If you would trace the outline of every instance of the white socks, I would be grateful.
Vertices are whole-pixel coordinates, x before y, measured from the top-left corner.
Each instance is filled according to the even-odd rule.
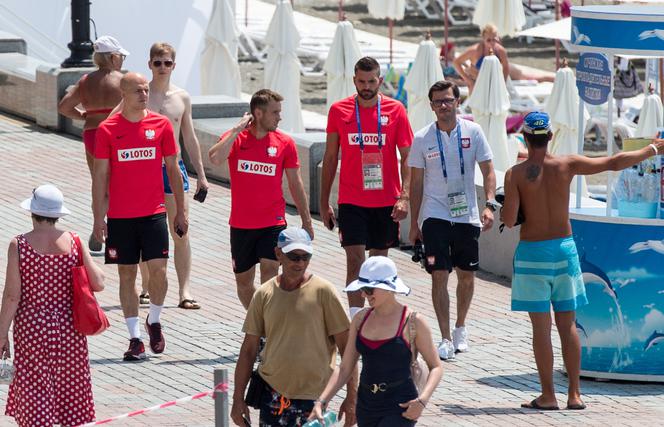
[[[128,317],[130,318],[125,318],[126,323],[129,334],[131,339],[137,338],[140,339],[141,337],[140,329],[139,324],[139,317]]]
[[[157,305],[150,303],[149,306],[149,311],[148,322],[149,324],[160,323],[160,316],[163,306],[164,305]]]

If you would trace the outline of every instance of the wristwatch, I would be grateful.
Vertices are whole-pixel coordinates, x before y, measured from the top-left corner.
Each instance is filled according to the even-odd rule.
[[[487,200],[485,204],[485,207],[489,208],[492,212],[494,212],[503,206],[494,199],[489,199],[491,200]]]

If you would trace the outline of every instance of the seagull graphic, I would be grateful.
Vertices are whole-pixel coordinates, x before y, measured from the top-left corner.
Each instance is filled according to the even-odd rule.
[[[580,33],[577,26],[573,26],[574,39],[573,44],[578,45],[585,42],[586,43],[590,45],[591,41],[590,37],[584,34]]]
[[[660,39],[660,40],[664,40],[664,30],[660,29],[653,29],[655,30],[651,30],[643,31],[643,32],[639,34],[639,40],[643,40],[656,37]]]
[[[634,243],[629,249],[632,254],[639,252],[648,250],[652,250],[660,254],[664,255],[664,240],[660,241],[654,240],[649,240],[647,241]]]

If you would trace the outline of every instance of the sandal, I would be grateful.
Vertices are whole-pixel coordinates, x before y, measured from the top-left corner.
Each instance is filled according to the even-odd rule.
[[[537,410],[548,411],[559,410],[559,406],[542,406],[538,403],[536,399],[534,399],[530,402],[521,404],[521,408],[533,409]]]
[[[195,310],[201,308],[201,306],[196,300],[192,299],[184,299],[179,303],[178,308],[187,309],[191,309]]]
[[[149,304],[150,302],[150,297],[148,293],[146,292],[144,292],[140,294],[139,299],[139,303],[143,305]]]

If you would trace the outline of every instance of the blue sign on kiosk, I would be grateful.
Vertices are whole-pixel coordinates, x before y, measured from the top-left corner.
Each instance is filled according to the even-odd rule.
[[[586,102],[593,105],[600,105],[606,103],[610,92],[611,82],[611,70],[609,67],[609,62],[605,55],[598,53],[591,53],[585,52],[580,55],[576,70],[576,83],[580,98]]]

